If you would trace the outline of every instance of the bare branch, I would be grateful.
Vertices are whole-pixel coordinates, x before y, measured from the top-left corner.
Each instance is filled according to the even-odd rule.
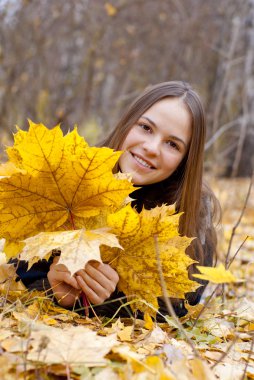
[[[237,118],[237,119],[232,121],[228,123],[227,123],[218,129],[215,134],[211,137],[211,139],[206,142],[205,147],[206,152],[218,139],[221,135],[230,129],[239,125],[239,124],[242,120],[242,118]]]
[[[251,177],[249,187],[246,196],[244,204],[239,217],[237,221],[233,227],[229,242],[228,249],[225,260],[225,266],[227,270],[229,266],[229,260],[231,248],[233,240],[236,230],[239,225],[241,221],[247,206],[248,200],[250,195],[253,182],[254,178],[254,171]]]
[[[213,364],[211,368],[214,369],[218,364],[222,362],[223,359],[227,356],[229,352],[232,348],[238,339],[238,335],[236,335],[233,340],[230,344],[227,349],[221,356],[218,361],[214,364]]]
[[[228,265],[228,269],[229,268],[237,255],[239,251],[240,251],[244,244],[247,240],[249,237],[250,236],[246,236],[244,240],[240,245],[239,247],[230,261]]]

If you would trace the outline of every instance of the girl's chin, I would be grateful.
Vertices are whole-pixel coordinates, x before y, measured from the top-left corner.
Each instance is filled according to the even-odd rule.
[[[144,178],[141,179],[137,177],[133,176],[132,179],[132,183],[136,186],[142,186],[149,185],[155,183],[155,182],[147,180],[148,181],[144,180]]]

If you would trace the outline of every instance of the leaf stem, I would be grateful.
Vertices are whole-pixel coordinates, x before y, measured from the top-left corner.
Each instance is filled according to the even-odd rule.
[[[70,219],[73,231],[74,230],[76,230],[76,228],[73,214],[72,213],[70,209],[69,211]]]
[[[84,307],[84,309],[86,317],[89,317],[89,306],[90,306],[87,298],[85,293],[83,291],[82,294],[82,299]]]

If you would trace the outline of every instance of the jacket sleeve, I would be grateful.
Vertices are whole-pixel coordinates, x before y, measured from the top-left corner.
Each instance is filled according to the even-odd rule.
[[[41,260],[36,263],[32,265],[32,266],[28,271],[28,262],[21,260],[16,260],[16,259],[12,261],[16,267],[16,272],[18,276],[17,280],[21,280],[26,287],[27,287],[29,291],[34,290],[48,292],[48,294],[51,294],[50,289],[50,285],[48,281],[47,276],[50,266],[53,261],[53,257],[48,260]]]
[[[28,270],[28,261],[14,259],[11,261],[16,267],[16,272],[18,276],[18,280],[21,280],[26,287],[30,290],[48,291],[48,294],[53,294],[50,291],[51,288],[48,280],[47,275],[50,269],[50,266],[53,262],[54,257],[60,256],[61,251],[56,249],[52,250],[52,254],[48,260],[43,259],[39,261],[32,265],[32,267]]]

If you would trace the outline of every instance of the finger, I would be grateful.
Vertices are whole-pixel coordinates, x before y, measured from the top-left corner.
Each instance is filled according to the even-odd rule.
[[[119,279],[119,277],[117,273],[110,265],[102,263],[97,262],[93,261],[95,262],[90,262],[86,265],[85,270],[91,277],[95,277],[99,276],[98,272],[108,279],[109,280],[116,284],[118,283]]]
[[[80,271],[79,274],[87,284],[87,285],[95,291],[99,296],[104,298],[108,298],[115,289],[116,287],[116,283],[111,280],[110,280],[102,273],[96,269],[92,267],[88,267],[88,269]]]
[[[64,279],[63,281],[67,284],[78,290],[80,290],[80,287],[78,283],[76,278],[67,274],[65,276],[64,274]]]
[[[53,263],[56,264],[59,262],[60,256],[55,256],[53,259]]]
[[[52,281],[61,283],[63,282],[73,287],[78,290],[80,290],[80,288],[77,282],[76,278],[70,275],[70,272],[65,271],[65,272],[55,270],[55,268],[54,268],[50,270],[48,274],[49,281]]]
[[[95,304],[99,304],[103,302],[104,302],[107,297],[104,297],[99,295],[92,289],[91,289],[83,279],[81,276],[77,276],[77,280],[79,285],[84,293],[91,303]]]
[[[81,276],[83,280],[89,288],[93,290],[100,298],[104,300],[110,297],[111,293],[114,291],[115,287],[106,277],[102,278],[96,279],[92,277],[85,271],[84,271]]]
[[[54,264],[53,262],[52,266],[55,270],[59,272],[63,272],[70,273],[70,272],[66,266],[67,265],[65,265],[61,263],[58,263]]]

